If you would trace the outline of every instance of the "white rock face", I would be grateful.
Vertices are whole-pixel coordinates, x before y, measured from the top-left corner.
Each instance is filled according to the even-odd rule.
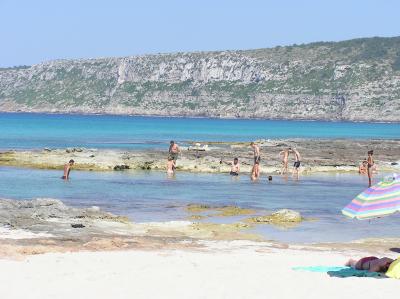
[[[226,54],[223,52],[215,56],[205,57],[201,54],[186,54],[160,55],[159,57],[151,56],[144,56],[123,58],[118,61],[118,83],[121,84],[126,81],[135,82],[155,81],[173,83],[187,81],[192,81],[196,83],[205,83],[215,81],[239,81],[243,83],[248,83],[253,82],[256,78],[263,79],[265,75],[262,69],[255,60],[238,53],[230,53]]]

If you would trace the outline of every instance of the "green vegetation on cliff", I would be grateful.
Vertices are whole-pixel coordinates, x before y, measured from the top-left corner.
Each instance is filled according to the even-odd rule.
[[[211,116],[230,117],[249,117],[346,120],[400,121],[400,37],[386,38],[375,37],[336,42],[322,42],[300,45],[241,51],[179,53],[117,58],[108,58],[84,60],[63,60],[47,62],[29,67],[25,66],[0,69],[0,111],[51,111],[68,112]]]

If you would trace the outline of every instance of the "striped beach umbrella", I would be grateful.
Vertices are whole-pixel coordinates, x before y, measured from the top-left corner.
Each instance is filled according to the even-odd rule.
[[[351,201],[342,211],[343,214],[351,218],[364,219],[376,218],[392,214],[396,212],[400,211],[400,175],[395,175],[389,179],[386,179],[367,189]]]

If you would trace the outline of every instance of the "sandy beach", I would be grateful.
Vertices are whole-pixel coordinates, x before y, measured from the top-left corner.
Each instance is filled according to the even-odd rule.
[[[288,244],[272,241],[246,232],[247,226],[223,224],[204,225],[194,222],[134,223],[123,217],[110,214],[95,208],[79,209],[66,206],[58,200],[42,200],[17,202],[8,200],[1,200],[0,263],[0,298],[60,299],[75,298],[289,298],[301,298],[387,298],[398,289],[398,280],[387,278],[383,279],[360,277],[341,278],[331,277],[325,272],[318,273],[296,270],[292,267],[333,266],[343,266],[349,257],[356,258],[368,255],[387,256],[397,259],[399,239],[369,239],[343,243],[305,244]],[[219,209],[221,214],[244,213],[248,211],[238,208]],[[205,207],[189,206],[189,210],[199,210]],[[282,217],[282,225],[293,220]],[[72,226],[78,223],[82,226]]]
[[[316,273],[292,270],[296,266],[341,266],[350,254],[354,256],[355,252],[340,252],[328,251],[322,252],[299,250],[265,250],[262,246],[240,242],[220,242],[209,243],[210,249],[198,251],[169,250],[100,252],[52,253],[28,257],[22,260],[0,260],[1,272],[0,297],[9,299],[20,298],[42,299],[47,298],[59,299],[76,298],[289,298],[302,298],[390,298],[398,289],[398,281],[393,279],[357,278],[341,278],[331,277],[324,273]]]

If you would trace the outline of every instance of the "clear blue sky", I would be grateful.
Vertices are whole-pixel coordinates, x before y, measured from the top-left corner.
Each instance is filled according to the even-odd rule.
[[[112,0],[108,1],[96,0],[0,0],[0,66],[28,65],[59,58],[82,58],[112,56],[124,56],[151,53],[188,51],[260,48],[317,41],[335,41],[360,37],[400,35],[400,1],[390,0],[251,0],[244,1],[229,0],[150,0],[144,1]]]

